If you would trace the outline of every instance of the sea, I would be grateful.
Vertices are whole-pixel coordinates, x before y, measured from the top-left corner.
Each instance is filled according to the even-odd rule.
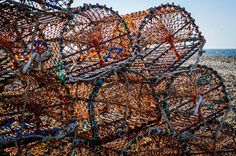
[[[202,55],[205,56],[203,55],[208,56],[227,56],[236,57],[236,49],[204,49],[205,53]]]

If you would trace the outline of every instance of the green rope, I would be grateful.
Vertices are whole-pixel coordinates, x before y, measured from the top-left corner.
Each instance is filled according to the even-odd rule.
[[[197,86],[204,86],[210,84],[210,83],[212,79],[212,75],[211,75],[207,73],[203,73],[198,79],[197,82]]]

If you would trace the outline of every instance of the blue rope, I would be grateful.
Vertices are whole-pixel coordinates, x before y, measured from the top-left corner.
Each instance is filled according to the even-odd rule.
[[[107,62],[109,58],[111,58],[116,59],[118,56],[123,50],[123,48],[111,48],[109,51],[108,55],[103,59]],[[115,50],[118,50],[117,55],[116,53],[115,57],[111,57],[111,52]]]

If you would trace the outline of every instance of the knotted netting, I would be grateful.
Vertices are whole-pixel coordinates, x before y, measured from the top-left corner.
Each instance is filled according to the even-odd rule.
[[[200,57],[196,58],[196,63],[187,67],[182,67],[183,63],[195,54],[201,55],[205,40],[191,15],[182,7],[171,4],[163,5],[146,10],[121,16],[116,12],[106,6],[97,4],[88,4],[75,8],[71,8],[72,0],[28,0],[22,1],[0,0],[0,70],[0,145],[2,153],[13,155],[132,155],[155,155],[204,154],[235,153],[235,129],[228,123],[224,122],[225,115],[230,109],[228,96],[222,79],[216,71],[209,67],[197,65]]]

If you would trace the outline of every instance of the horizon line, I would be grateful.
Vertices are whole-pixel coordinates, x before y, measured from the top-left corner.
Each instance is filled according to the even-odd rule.
[[[236,48],[202,48],[205,49],[211,49],[222,50],[220,49],[224,50],[225,49],[236,50]]]

